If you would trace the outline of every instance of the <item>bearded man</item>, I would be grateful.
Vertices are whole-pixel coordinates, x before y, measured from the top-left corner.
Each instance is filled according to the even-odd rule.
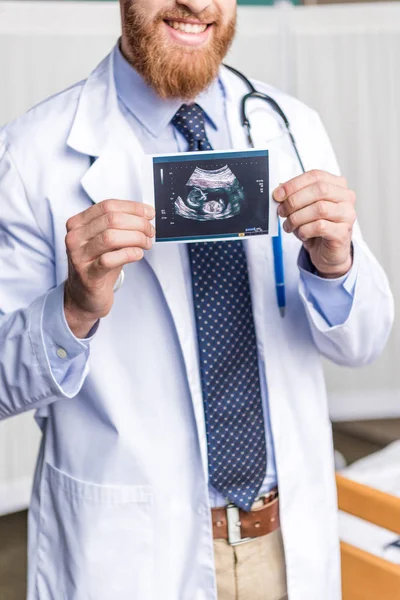
[[[266,103],[253,102],[250,117],[257,146],[280,152],[282,183],[274,193],[286,232],[283,237],[287,297],[286,316],[281,318],[276,301],[271,238],[262,236],[231,242],[152,245],[154,212],[143,195],[141,163],[144,154],[249,147],[240,122],[240,101],[248,89],[241,79],[220,65],[235,34],[235,0],[121,0],[123,38],[89,78],[39,105],[0,132],[0,417],[5,418],[33,408],[43,434],[30,510],[29,529],[29,600],[279,600],[340,600],[339,552],[331,435],[320,355],[349,366],[364,365],[378,355],[387,340],[392,320],[392,300],[386,278],[355,226],[354,193],[339,174],[331,146],[316,113],[292,98],[259,82],[256,87],[274,98],[287,114],[307,171],[303,175],[279,119]]]

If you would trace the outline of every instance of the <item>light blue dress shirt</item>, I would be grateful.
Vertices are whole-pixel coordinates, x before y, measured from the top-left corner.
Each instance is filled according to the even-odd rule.
[[[173,100],[161,100],[142,79],[118,51],[115,55],[115,80],[120,109],[140,141],[146,153],[166,153],[187,151],[187,142],[171,123],[173,117],[183,102],[179,99]],[[72,393],[81,384],[76,373],[82,374],[81,366],[87,359],[89,345],[92,337],[80,341],[70,332],[63,313],[60,309],[63,305],[62,288],[59,287],[49,293],[44,308],[43,321],[49,325],[43,332],[50,364],[57,383]],[[301,252],[298,264],[308,299],[331,327],[345,322],[351,310],[357,274],[356,256],[351,270],[346,276],[333,280],[322,279],[312,273],[312,266],[306,252]],[[221,82],[218,78],[207,90],[199,95],[195,100],[203,109],[206,116],[206,132],[209,140],[215,150],[232,149],[232,144],[226,114],[225,92]],[[267,451],[267,470],[261,493],[266,493],[277,485],[276,463],[270,421],[268,403],[268,390],[263,368],[260,368],[261,393],[264,413]],[[188,301],[192,300],[191,277],[190,266],[185,244],[181,245],[182,259],[187,285]],[[226,500],[210,486],[210,506],[221,506],[226,504]],[[59,356],[60,345],[65,351],[65,358]],[[194,311],[192,311],[193,326],[195,328]],[[96,326],[90,335],[95,335]]]

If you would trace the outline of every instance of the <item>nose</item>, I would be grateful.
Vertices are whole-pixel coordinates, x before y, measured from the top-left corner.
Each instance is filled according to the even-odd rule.
[[[196,15],[209,8],[212,6],[213,0],[175,0],[179,6],[187,7],[192,13]]]

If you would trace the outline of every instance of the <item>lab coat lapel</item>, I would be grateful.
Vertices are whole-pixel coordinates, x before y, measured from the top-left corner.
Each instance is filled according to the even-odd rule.
[[[142,186],[142,165],[144,152],[132,129],[128,127],[118,107],[113,68],[114,57],[113,53],[100,65],[87,81],[81,97],[77,115],[68,140],[68,145],[80,152],[92,156],[95,160],[81,180],[82,187],[94,203],[110,198],[140,201],[144,201]],[[157,278],[172,316],[182,351],[192,398],[205,476],[208,477],[206,436],[204,420],[204,412],[196,346],[193,336],[189,335],[191,318],[179,245],[175,244],[153,245],[150,251],[145,252],[145,259]]]

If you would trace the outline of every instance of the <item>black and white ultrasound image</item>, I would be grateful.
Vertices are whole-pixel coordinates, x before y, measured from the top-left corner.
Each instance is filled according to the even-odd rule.
[[[201,221],[230,218],[240,214],[241,209],[244,205],[245,197],[243,187],[227,165],[219,169],[202,169],[197,166],[186,184],[188,191],[186,199],[179,196],[175,201],[175,206],[176,214],[185,218]]]
[[[171,241],[183,238],[198,239],[205,237],[256,235],[268,233],[269,196],[268,163],[266,156],[248,156],[236,158],[226,153],[222,153],[215,158],[202,160],[197,156],[194,160],[183,159],[170,162],[167,156],[163,162],[158,162],[153,165],[156,215],[156,241]]]

